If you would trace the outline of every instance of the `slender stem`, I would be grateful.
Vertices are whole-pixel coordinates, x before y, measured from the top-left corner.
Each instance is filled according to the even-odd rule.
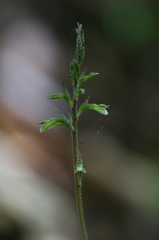
[[[79,163],[79,157],[78,138],[78,133],[77,108],[77,101],[75,98],[73,102],[72,115],[72,122],[74,129],[72,132],[72,138],[73,156],[74,174],[74,179],[75,191],[77,210],[79,218],[80,226],[82,234],[83,240],[88,240],[88,237],[85,222],[84,214],[83,210],[82,193],[82,179],[83,173],[79,172],[76,172],[75,169],[76,168],[78,163]]]

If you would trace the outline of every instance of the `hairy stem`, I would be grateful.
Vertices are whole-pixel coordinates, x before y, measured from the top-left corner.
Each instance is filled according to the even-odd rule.
[[[80,164],[82,160],[78,158],[81,156],[79,156],[78,139],[78,130],[77,111],[77,101],[75,98],[73,102],[72,113],[72,118],[74,130],[72,132],[72,138],[73,156],[74,174],[74,179],[75,191],[77,210],[79,218],[80,226],[82,234],[83,240],[88,240],[88,237],[85,222],[84,214],[83,210],[82,193],[82,181],[83,173],[77,171],[77,173],[75,170],[79,162]]]

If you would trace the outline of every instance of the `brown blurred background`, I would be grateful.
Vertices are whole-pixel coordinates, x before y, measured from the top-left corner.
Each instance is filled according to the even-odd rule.
[[[64,101],[60,100],[55,101],[47,100],[49,94],[61,91],[64,83],[70,87],[69,78],[69,64],[73,56],[75,47],[75,29],[78,22],[82,23],[85,32],[86,48],[86,56],[83,66],[87,73],[93,71],[101,74],[85,84],[86,92],[92,102],[109,104],[109,115],[105,117],[93,112],[86,112],[80,120],[80,145],[87,171],[84,179],[83,190],[84,207],[89,236],[91,240],[159,240],[159,234],[159,109],[158,105],[159,95],[159,2],[150,0],[96,0],[92,1],[54,0],[39,1],[35,0],[0,0],[0,7],[0,240],[66,240],[81,239],[75,205],[73,185],[71,147],[70,134],[63,126],[40,135],[38,123],[42,120],[57,116],[54,107],[67,113],[67,106]]]

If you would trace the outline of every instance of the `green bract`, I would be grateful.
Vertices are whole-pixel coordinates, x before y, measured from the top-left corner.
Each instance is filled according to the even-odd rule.
[[[78,119],[82,113],[86,110],[87,110],[87,109],[96,111],[104,115],[108,115],[108,111],[105,109],[108,108],[108,105],[102,104],[97,104],[99,105],[95,104],[84,104],[78,109],[77,114]]]
[[[72,101],[70,95],[66,93],[58,93],[56,94],[52,94],[48,96],[48,99],[57,99],[64,98],[72,108]]]
[[[66,118],[52,118],[48,120],[45,120],[39,123],[41,126],[40,131],[41,133],[51,128],[54,128],[61,125],[65,125],[66,126],[72,130],[73,128],[70,122],[71,121]]]

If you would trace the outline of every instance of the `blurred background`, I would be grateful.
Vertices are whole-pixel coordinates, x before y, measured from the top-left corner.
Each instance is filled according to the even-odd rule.
[[[0,0],[0,7],[0,240],[66,240],[81,239],[75,205],[73,184],[71,146],[70,135],[66,128],[58,127],[40,135],[38,123],[42,120],[57,116],[54,107],[66,112],[68,107],[63,100],[47,100],[47,96],[52,93],[61,92],[64,83],[70,87],[69,78],[69,64],[74,55],[76,34],[74,30],[78,22],[82,23],[85,32],[86,48],[86,56],[83,66],[87,73],[99,71],[100,75],[92,79],[85,84],[86,94],[91,96],[90,102],[109,104],[109,115],[105,117],[97,113],[91,112],[85,113],[80,120],[80,131],[79,142],[88,174],[84,175],[83,193],[84,209],[89,236],[91,240],[159,240],[159,108],[159,30],[159,2],[155,0],[96,0],[92,1],[86,0],[75,1],[71,0],[48,0],[44,1],[30,0]]]

